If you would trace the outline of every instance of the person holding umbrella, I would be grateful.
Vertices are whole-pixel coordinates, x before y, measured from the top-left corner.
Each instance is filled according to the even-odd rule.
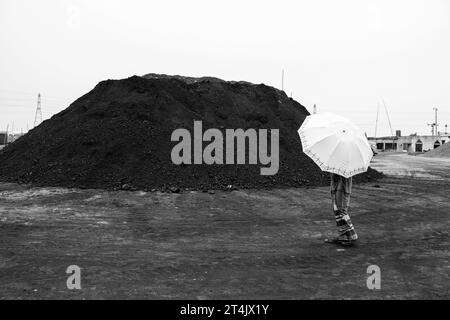
[[[332,243],[344,246],[353,246],[358,238],[348,213],[352,188],[352,176],[367,171],[368,167],[373,156],[372,150],[363,131],[358,127],[346,118],[329,113],[311,115],[307,117],[298,131],[303,148],[304,153],[310,157],[323,171],[330,172],[330,188],[334,215],[338,229],[338,236],[331,239],[325,239],[325,242]]]

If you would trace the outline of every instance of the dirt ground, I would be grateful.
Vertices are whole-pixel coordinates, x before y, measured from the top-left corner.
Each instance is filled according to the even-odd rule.
[[[450,161],[397,154],[380,154],[373,160],[373,167],[386,173],[388,177],[376,182],[354,186],[350,214],[360,238],[358,247],[343,249],[323,243],[323,239],[334,234],[335,229],[328,188],[253,190],[209,193],[195,192],[179,194],[46,188],[32,188],[10,184],[0,184],[0,298],[40,299],[45,298],[80,299],[127,298],[254,299],[347,299],[450,298],[450,195]],[[77,264],[81,269],[81,290],[68,290],[66,286],[66,267]],[[381,290],[369,290],[366,285],[367,267],[374,264],[381,268]]]

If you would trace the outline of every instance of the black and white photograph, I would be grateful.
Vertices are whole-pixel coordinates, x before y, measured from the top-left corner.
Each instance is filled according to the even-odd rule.
[[[279,303],[302,300],[450,300],[450,29],[450,0],[300,0],[159,1],[121,0],[0,0],[0,300],[136,300],[177,302],[166,306],[168,319],[263,318],[278,316]]]

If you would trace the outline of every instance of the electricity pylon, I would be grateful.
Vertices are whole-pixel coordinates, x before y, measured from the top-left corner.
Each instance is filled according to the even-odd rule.
[[[38,96],[36,112],[35,114],[34,127],[38,126],[42,121],[41,101],[41,96],[39,92]]]

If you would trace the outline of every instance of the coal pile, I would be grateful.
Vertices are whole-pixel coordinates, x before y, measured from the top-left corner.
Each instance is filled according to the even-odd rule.
[[[434,158],[450,158],[450,143],[446,143],[440,146],[421,155],[421,156],[425,157]]]
[[[102,81],[91,91],[78,99],[67,108],[0,151],[0,180],[48,186],[136,190],[159,190],[177,192],[188,189],[197,190],[315,186],[328,184],[328,174],[324,173],[303,153],[297,131],[309,112],[300,104],[287,96],[284,92],[262,84],[257,85],[245,82],[231,82],[213,78],[195,78],[149,74],[142,77],[134,76],[126,79]],[[171,142],[171,135],[174,129],[185,128],[192,132],[195,119],[203,122],[203,129],[216,128],[221,130],[238,128],[279,129],[280,161],[278,174],[270,176],[260,175],[260,165],[206,165],[174,165],[171,159],[171,150],[178,142]],[[369,181],[378,178],[381,174],[371,169],[366,173],[358,175],[355,181]]]

